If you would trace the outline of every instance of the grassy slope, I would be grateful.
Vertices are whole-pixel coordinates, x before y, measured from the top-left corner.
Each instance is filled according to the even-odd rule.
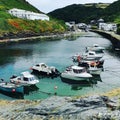
[[[24,32],[28,31],[34,33],[55,32],[63,32],[65,29],[64,23],[60,21],[56,20],[45,21],[35,20],[37,21],[27,20],[20,19],[10,15],[7,11],[10,9],[14,8],[23,9],[35,12],[37,12],[42,13],[39,10],[34,7],[24,0],[0,0],[0,27],[1,25],[0,30],[0,36],[4,35],[2,34],[11,33],[15,33],[13,34],[20,32]]]
[[[27,10],[35,12],[41,12],[39,10],[34,7],[24,0],[0,0],[0,9],[2,6],[2,10],[8,10],[14,8],[24,9]]]

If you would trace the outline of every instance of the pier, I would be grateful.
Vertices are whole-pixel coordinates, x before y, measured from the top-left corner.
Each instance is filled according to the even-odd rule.
[[[110,40],[112,42],[114,49],[120,49],[120,35],[117,34],[113,32],[104,31],[100,30],[92,30],[90,31],[95,32]]]

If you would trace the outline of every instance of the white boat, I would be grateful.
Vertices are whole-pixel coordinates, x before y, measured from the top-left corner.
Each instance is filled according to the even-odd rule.
[[[91,51],[89,50],[94,51],[99,51],[104,52],[102,51],[106,49],[105,48],[100,46],[97,44],[93,44],[93,46],[90,46],[86,47],[86,51]]]
[[[17,76],[13,75],[10,79],[10,80],[12,83],[21,84],[25,86],[35,85],[35,84],[39,83],[39,80],[36,79],[35,76],[31,74],[27,71],[24,72],[23,73],[22,71],[21,76]]]
[[[60,74],[58,70],[53,66],[48,67],[50,66],[48,66],[44,63],[40,63],[38,64],[37,64],[31,68],[33,72],[34,73],[43,74],[49,76],[58,76]]]
[[[69,79],[71,82],[71,80],[74,81],[78,81],[87,80],[92,77],[92,75],[86,72],[85,68],[83,67],[75,66],[72,66],[68,67],[62,74],[61,72],[61,77],[65,79]]]
[[[81,62],[78,62],[78,66],[89,68],[90,66],[92,67],[96,66],[95,67],[99,68],[103,68],[104,60],[102,59],[96,60],[93,58],[86,58],[88,59],[83,59],[79,61]]]
[[[82,55],[83,60],[84,59],[88,58],[101,59],[104,55],[104,53],[100,53],[95,51],[89,51],[85,53]]]
[[[104,60],[92,60],[94,61],[86,60],[81,60],[78,64],[78,66],[83,67],[85,67],[90,74],[95,75],[100,75],[100,74],[103,70],[103,68]]]
[[[91,66],[88,68],[88,72],[93,75],[100,75],[103,70],[103,68],[98,68],[95,66]]]

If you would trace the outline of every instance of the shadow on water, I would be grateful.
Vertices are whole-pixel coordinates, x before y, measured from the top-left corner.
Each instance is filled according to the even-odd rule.
[[[36,85],[32,85],[30,86],[25,86],[24,89],[24,94],[28,95],[32,92],[38,91],[39,89]]]
[[[3,91],[0,91],[0,93],[9,97],[15,98],[18,99],[24,99],[24,94],[20,93],[11,93],[11,94],[7,92]]]
[[[89,79],[89,82],[88,80],[74,81],[75,82],[68,80],[70,79],[67,79],[61,78],[62,82],[66,83],[70,85],[71,85],[71,90],[80,90],[86,87],[92,87],[98,83],[98,82],[102,82],[101,77],[99,76],[94,76],[93,78]]]
[[[111,56],[114,56],[120,58],[120,49],[113,49],[115,48],[111,46],[111,47],[108,48],[107,51]]]
[[[71,41],[78,40],[76,39],[80,37],[78,36],[69,36],[71,37],[67,37],[66,40]]]

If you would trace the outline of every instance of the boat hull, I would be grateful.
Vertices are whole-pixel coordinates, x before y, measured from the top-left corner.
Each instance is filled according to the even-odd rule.
[[[0,86],[0,91],[2,91],[14,94],[15,93],[19,93],[23,94],[24,93],[24,89],[23,86],[16,86],[13,84],[5,83],[1,83]],[[7,85],[8,84],[10,85]]]
[[[74,84],[84,84],[82,85],[88,84],[91,80],[90,79],[82,80],[78,80],[80,81],[76,80],[70,79],[62,77],[61,76],[61,81],[65,83]]]
[[[70,74],[62,73],[61,76],[61,78],[68,79],[74,81],[81,81],[85,80],[89,81],[89,78],[93,77],[91,76],[87,77],[83,76],[71,75]]]
[[[102,71],[103,70],[88,70],[90,74],[95,75],[100,75]]]
[[[43,71],[39,71],[34,69],[32,69],[32,73],[34,74],[46,76],[50,77],[48,76],[52,77],[56,77],[60,75],[61,74],[57,71],[53,73],[48,73]]]
[[[24,86],[31,86],[36,84],[40,82],[38,80],[30,81],[19,80],[15,78],[12,79],[10,79],[11,83],[18,84]]]

